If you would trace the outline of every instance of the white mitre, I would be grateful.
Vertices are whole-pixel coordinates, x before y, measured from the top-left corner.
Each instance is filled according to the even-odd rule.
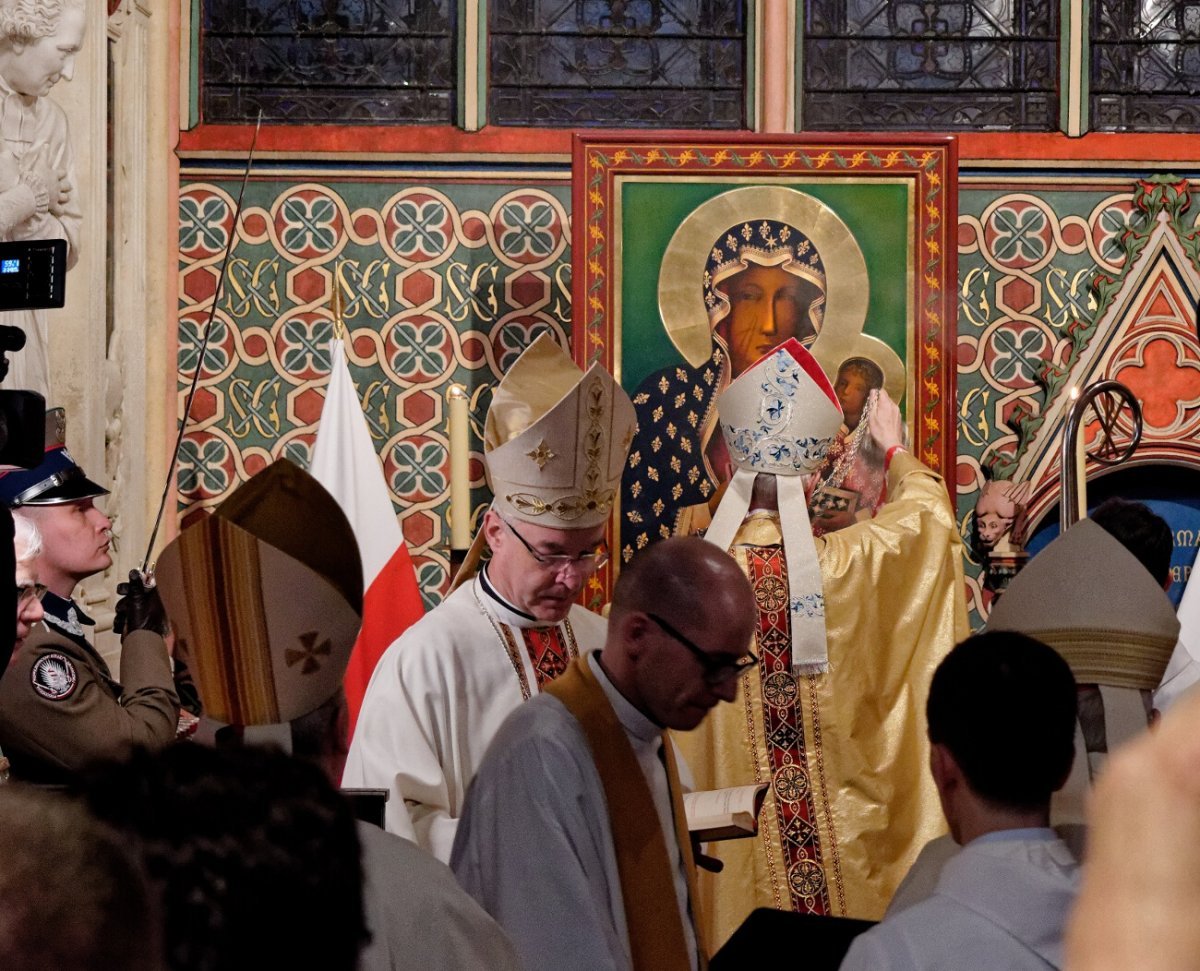
[[[485,461],[494,497],[493,506],[503,517],[554,528],[581,529],[603,524],[610,516],[636,426],[635,408],[626,393],[599,363],[583,372],[547,332],[542,334],[522,353],[497,386],[486,419],[484,439]]]
[[[841,426],[843,415],[830,381],[814,358],[796,339],[789,339],[732,382],[717,401],[718,416],[736,469],[704,538],[727,551],[749,510],[754,480],[759,472],[777,476],[779,518],[789,582],[788,608],[791,615],[793,669],[799,674],[820,673],[828,669],[822,580],[809,518],[802,476],[818,471]]]

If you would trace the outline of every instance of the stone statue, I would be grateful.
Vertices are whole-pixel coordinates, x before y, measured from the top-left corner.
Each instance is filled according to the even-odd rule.
[[[1028,482],[1018,483],[1011,480],[991,479],[985,483],[975,506],[972,544],[974,555],[985,565],[984,584],[986,588],[995,592],[1001,592],[1028,557],[1023,549],[1025,525],[1025,510],[1030,486]]]
[[[61,238],[68,242],[68,268],[75,263],[82,216],[75,186],[74,163],[65,113],[46,96],[59,79],[72,79],[75,57],[82,45],[88,16],[85,0],[0,0],[0,241]],[[12,357],[7,387],[34,390],[49,396],[48,339],[45,310],[19,310],[0,313],[0,324],[20,327],[26,333],[26,347]]]

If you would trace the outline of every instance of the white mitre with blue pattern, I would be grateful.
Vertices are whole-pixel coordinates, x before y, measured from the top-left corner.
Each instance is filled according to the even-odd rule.
[[[730,384],[717,401],[718,414],[729,452],[737,467],[704,538],[727,551],[749,510],[754,478],[761,473],[777,475],[779,518],[789,582],[793,668],[799,674],[820,673],[828,669],[822,580],[809,518],[802,476],[819,470],[844,418],[831,383],[815,359],[798,341],[792,338],[769,353]]]

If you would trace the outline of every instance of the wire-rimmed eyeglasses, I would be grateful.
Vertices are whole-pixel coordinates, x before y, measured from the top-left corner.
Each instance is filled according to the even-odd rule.
[[[592,549],[575,555],[567,554],[550,554],[538,552],[504,517],[499,517],[537,563],[550,572],[557,573],[568,567],[576,569],[585,574],[595,573],[608,562],[611,554],[603,540]]]

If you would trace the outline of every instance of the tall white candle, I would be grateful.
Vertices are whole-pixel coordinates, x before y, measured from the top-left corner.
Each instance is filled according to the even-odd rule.
[[[450,470],[450,512],[449,516],[451,549],[466,550],[471,543],[470,514],[469,431],[468,396],[466,388],[459,384],[452,384],[447,392],[449,416],[448,427]]]

